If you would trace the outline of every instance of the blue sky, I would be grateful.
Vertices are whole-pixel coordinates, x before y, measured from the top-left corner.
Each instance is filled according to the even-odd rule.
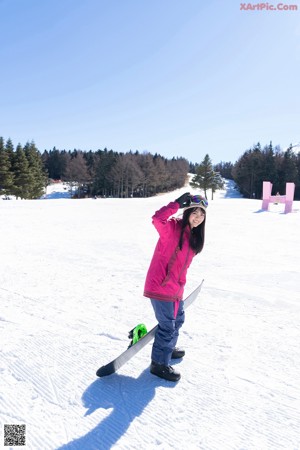
[[[16,144],[34,140],[40,151],[51,148],[94,150],[106,148],[121,152],[132,150],[156,152],[166,157],[182,156],[193,162],[200,162],[207,152],[215,163],[222,161],[234,161],[259,140],[263,146],[271,141],[283,148],[300,140],[300,1],[286,1],[283,5],[298,5],[298,11],[241,10],[240,1],[185,0],[0,0],[0,53],[1,59],[0,82],[0,135]]]

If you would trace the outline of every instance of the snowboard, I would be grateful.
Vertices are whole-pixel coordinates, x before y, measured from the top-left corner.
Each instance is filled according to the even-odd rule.
[[[97,377],[102,377],[110,375],[114,373],[119,369],[144,347],[154,338],[158,325],[156,325],[140,339],[136,343],[132,345],[115,359],[107,364],[99,368],[96,373]],[[197,297],[200,292],[204,279],[201,283],[184,301],[184,305],[185,309],[191,305],[195,301]]]

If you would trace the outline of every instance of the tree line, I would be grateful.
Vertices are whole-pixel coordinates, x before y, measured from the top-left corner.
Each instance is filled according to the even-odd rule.
[[[67,151],[54,148],[49,151],[45,150],[41,155],[33,142],[27,144],[23,147],[19,143],[15,150],[11,138],[6,141],[0,136],[0,195],[13,195],[25,199],[41,198],[48,179],[60,180],[75,184],[78,197],[90,196],[117,197],[121,198],[136,197],[147,197],[162,192],[167,192],[184,186],[189,168],[189,164],[186,159],[180,157],[168,159],[158,154],[143,153],[135,152],[121,153],[105,149],[94,152],[77,150]]]
[[[42,155],[42,160],[50,178],[71,182],[75,181],[83,186],[86,195],[93,196],[109,196],[122,198],[135,197],[148,197],[160,192],[165,192],[179,188],[185,184],[189,166],[188,161],[184,158],[175,158],[169,159],[157,154],[133,152],[119,153],[112,150],[83,151],[75,150],[71,152],[54,149],[50,151],[45,151]]]
[[[5,142],[0,136],[0,195],[12,195],[26,199],[34,199],[42,196],[49,179],[65,181],[76,185],[76,192],[78,197],[90,196],[117,197],[121,198],[136,197],[146,197],[180,188],[186,183],[187,172],[193,173],[192,186],[203,190],[206,196],[209,189],[213,194],[218,189],[224,188],[222,178],[233,179],[236,183],[242,195],[249,198],[262,198],[262,181],[271,181],[273,185],[273,191],[285,194],[285,182],[294,182],[296,186],[295,199],[300,199],[300,151],[297,155],[291,146],[284,152],[279,146],[273,147],[272,143],[263,147],[258,143],[248,150],[233,164],[229,162],[221,162],[213,166],[210,158],[207,153],[201,163],[192,163],[181,157],[168,159],[158,154],[142,153],[137,152],[120,153],[110,150],[85,151],[79,150],[67,151],[54,148],[50,151],[46,150],[41,154],[33,142],[27,142],[23,147],[20,143],[15,148],[10,138]]]
[[[295,153],[291,144],[287,150],[282,151],[279,145],[273,148],[272,141],[267,145],[262,148],[260,143],[258,143],[248,150],[237,160],[235,164],[222,162],[215,166],[215,169],[219,171],[223,177],[234,179],[241,193],[244,197],[261,199],[262,195],[262,187],[263,181],[270,181],[273,185],[273,195],[277,192],[284,196],[287,182],[291,182],[295,183],[295,199],[300,199],[300,152]]]

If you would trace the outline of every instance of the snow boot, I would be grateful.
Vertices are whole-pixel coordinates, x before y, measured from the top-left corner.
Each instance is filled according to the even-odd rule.
[[[172,359],[178,359],[183,358],[185,354],[185,350],[175,347],[172,353],[171,358]]]
[[[159,364],[154,361],[152,361],[150,367],[150,372],[155,375],[161,378],[171,381],[175,382],[178,381],[181,377],[180,373],[175,370],[172,366],[168,365],[168,366],[161,364]]]

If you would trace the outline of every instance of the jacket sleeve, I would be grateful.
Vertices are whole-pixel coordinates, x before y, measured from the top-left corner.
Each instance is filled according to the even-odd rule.
[[[172,221],[168,220],[170,216],[171,216],[177,212],[179,208],[179,204],[176,202],[170,202],[168,205],[163,207],[154,214],[152,218],[152,222],[159,234],[162,238],[168,235],[169,231],[173,224]]]

